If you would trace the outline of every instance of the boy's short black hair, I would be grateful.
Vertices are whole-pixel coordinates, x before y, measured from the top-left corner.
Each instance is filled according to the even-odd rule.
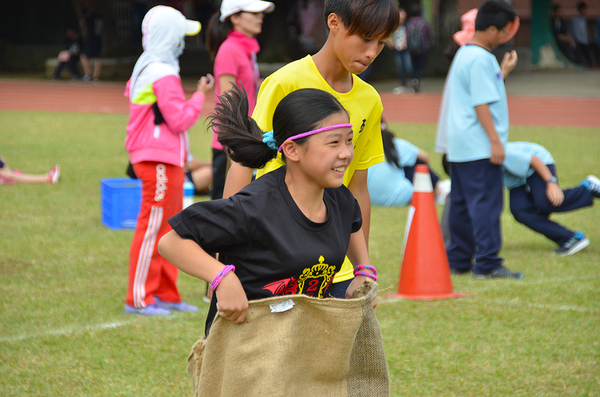
[[[342,22],[347,29],[350,35],[356,34],[366,38],[370,39],[382,36],[389,37],[399,27],[399,9],[396,0],[325,0],[324,7],[324,15],[326,26],[328,16],[333,13],[339,16]]]
[[[580,13],[581,12],[586,9],[587,9],[587,4],[584,2],[579,2],[577,5],[577,9]]]
[[[413,4],[410,8],[410,16],[413,17],[418,17],[422,16],[423,10],[422,6],[421,5],[417,3],[418,4]]]
[[[481,31],[485,30],[491,26],[495,26],[496,28],[501,29],[509,23],[514,21],[517,16],[515,9],[507,2],[503,0],[486,0],[479,6],[475,23],[475,28],[477,31]]]

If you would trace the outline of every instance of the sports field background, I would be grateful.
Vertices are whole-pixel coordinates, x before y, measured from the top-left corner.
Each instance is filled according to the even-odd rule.
[[[133,231],[111,231],[100,223],[100,178],[124,176],[127,155],[123,147],[127,107],[121,83],[81,84],[0,79],[0,152],[11,166],[30,172],[44,172],[58,162],[64,172],[59,185],[0,186],[0,394],[4,396],[187,396],[192,392],[185,368],[188,351],[203,332],[207,304],[202,301],[205,284],[182,273],[179,288],[185,300],[202,308],[198,314],[175,314],[166,318],[146,318],[123,314],[127,277],[127,258]],[[583,230],[592,244],[574,257],[557,257],[552,254],[555,245],[515,222],[506,208],[503,215],[504,255],[507,267],[524,272],[524,280],[473,281],[468,277],[453,277],[454,289],[471,294],[462,299],[426,302],[383,300],[377,308],[390,372],[392,396],[591,396],[600,395],[600,275],[600,209],[595,207],[555,217],[569,227]],[[535,73],[513,79],[523,81],[518,87],[507,81],[512,124],[510,139],[536,141],[549,148],[557,162],[562,187],[574,186],[590,173],[600,174],[599,72],[576,71],[568,73]],[[433,168],[441,173],[439,156],[433,153],[440,81],[425,81],[423,96],[398,96],[382,91],[386,117],[393,131],[431,153]],[[370,254],[379,271],[382,294],[396,291],[407,212],[405,208],[373,208]],[[209,137],[202,120],[190,131],[192,152],[199,158],[210,158]],[[81,108],[57,108],[64,102]],[[315,351],[321,348],[315,335]]]

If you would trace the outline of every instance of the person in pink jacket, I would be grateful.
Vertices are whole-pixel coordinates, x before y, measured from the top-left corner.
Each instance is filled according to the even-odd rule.
[[[171,229],[166,220],[182,210],[184,174],[183,167],[188,156],[188,144],[187,131],[198,119],[205,97],[214,87],[214,79],[209,75],[200,79],[195,93],[186,101],[179,73],[179,57],[183,51],[185,35],[196,35],[201,29],[200,22],[188,20],[176,9],[165,6],[157,6],[148,11],[142,23],[143,45],[144,52],[137,61],[125,92],[130,104],[130,111],[125,146],[135,173],[142,182],[142,202],[131,247],[129,263],[129,277],[125,308],[126,313],[145,315],[168,315],[172,310],[183,311],[197,311],[195,307],[182,301],[176,285],[178,269],[160,256],[157,250],[157,243],[164,234]]]
[[[209,51],[214,59],[215,93],[215,103],[219,102],[219,96],[228,91],[235,85],[245,90],[248,98],[248,114],[250,117],[255,107],[259,85],[259,72],[256,57],[261,48],[255,36],[262,32],[264,13],[271,13],[275,7],[272,2],[257,0],[223,0],[219,11],[213,15],[208,25],[206,43]],[[217,134],[214,130],[211,144],[213,155],[213,184],[211,195],[212,200],[222,198],[227,168],[227,156],[222,146],[217,140]]]

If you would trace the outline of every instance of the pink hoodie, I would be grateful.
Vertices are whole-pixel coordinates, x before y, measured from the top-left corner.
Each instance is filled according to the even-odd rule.
[[[184,167],[188,154],[187,131],[198,119],[205,96],[199,92],[195,92],[190,100],[186,101],[179,74],[178,57],[183,48],[185,18],[179,12],[156,12],[145,16],[142,28],[144,52],[137,61],[124,93],[130,104],[130,112],[125,143],[132,165],[144,161],[156,161]],[[156,126],[153,106],[156,102],[164,120]]]
[[[195,92],[190,100],[186,101],[179,75],[168,75],[153,82],[147,88],[148,94],[146,99],[137,103],[129,98],[130,80],[127,84],[125,95],[130,101],[130,113],[125,144],[132,164],[144,161],[157,161],[183,167],[188,156],[187,129],[194,125],[200,114],[205,97],[201,92]],[[153,106],[156,101],[165,122],[155,126]]]

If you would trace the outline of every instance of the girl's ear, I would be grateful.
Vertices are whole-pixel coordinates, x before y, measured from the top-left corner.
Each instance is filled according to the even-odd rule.
[[[236,14],[238,13],[234,14],[229,17],[231,22],[231,24],[235,26],[239,24],[239,22],[240,14]]]
[[[288,140],[282,144],[282,152],[285,156],[286,162],[290,161],[293,162],[298,162],[300,158],[299,147],[295,142]]]

